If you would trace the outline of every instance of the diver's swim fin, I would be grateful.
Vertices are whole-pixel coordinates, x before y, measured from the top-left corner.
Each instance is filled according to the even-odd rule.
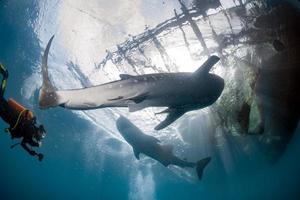
[[[199,180],[201,180],[203,173],[204,170],[207,164],[210,162],[211,158],[212,157],[207,157],[201,160],[196,163],[196,170]]]

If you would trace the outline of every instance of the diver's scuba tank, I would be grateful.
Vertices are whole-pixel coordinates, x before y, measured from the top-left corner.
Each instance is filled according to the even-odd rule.
[[[14,99],[10,98],[8,100],[8,104],[12,109],[15,113],[12,114],[16,114],[14,115],[18,116],[23,112],[28,111],[25,113],[23,113],[27,115],[22,117],[24,117],[29,120],[34,118],[34,117],[33,113],[17,102]]]
[[[34,120],[34,116],[33,113],[17,102],[14,99],[10,98],[9,99],[7,102],[9,107],[10,107],[11,113],[10,112],[11,117],[10,122],[11,120],[10,127],[4,130],[7,132],[9,132],[12,134],[12,138],[14,136],[12,133],[18,126],[22,121],[23,120],[30,120],[28,121]]]

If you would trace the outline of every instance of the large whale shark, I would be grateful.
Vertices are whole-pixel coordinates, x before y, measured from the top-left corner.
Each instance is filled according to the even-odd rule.
[[[137,111],[149,107],[169,107],[160,113],[166,113],[168,114],[165,120],[155,127],[156,131],[162,129],[168,126],[185,113],[189,111],[206,107],[214,103],[222,93],[224,86],[224,80],[218,76],[209,72],[213,65],[219,61],[218,56],[212,56],[197,70],[193,73],[161,73],[141,75],[136,76],[125,74],[120,74],[120,80],[107,83],[92,87],[68,90],[58,90],[52,85],[48,75],[48,68],[47,63],[50,47],[54,36],[52,36],[47,45],[42,60],[42,72],[43,82],[39,97],[39,105],[41,109],[45,109],[51,107],[61,106],[69,109],[82,110],[94,109],[108,107],[128,107],[130,112]]]
[[[132,146],[135,157],[139,160],[139,155],[142,153],[156,160],[162,164],[166,167],[169,165],[175,165],[183,168],[185,167],[189,167],[193,168],[196,167],[197,174],[199,179],[203,178],[202,177],[203,171],[207,164],[210,162],[211,158],[207,157],[197,162],[189,162],[181,159],[175,156],[172,152],[172,146],[168,145],[164,145],[160,144],[160,140],[152,136],[145,134],[126,118],[121,115],[117,120],[116,125],[118,130],[125,140]]]

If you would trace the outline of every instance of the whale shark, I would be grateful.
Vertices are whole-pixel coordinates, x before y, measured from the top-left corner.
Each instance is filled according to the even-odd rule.
[[[204,169],[210,161],[211,159],[209,156],[197,162],[189,162],[185,160],[181,159],[174,155],[172,151],[173,147],[170,145],[163,145],[160,140],[152,136],[145,134],[137,127],[126,118],[124,116],[120,116],[117,120],[116,124],[117,128],[124,139],[132,146],[135,157],[139,160],[141,153],[150,157],[164,165],[166,167],[169,165],[175,165],[183,168],[185,167],[196,168],[197,176],[201,180]]]
[[[189,111],[204,108],[214,103],[220,96],[224,88],[224,80],[217,75],[209,73],[210,69],[219,61],[219,57],[215,56],[209,57],[207,61],[193,73],[184,72],[176,73],[159,73],[140,75],[119,74],[121,80],[118,80],[95,86],[77,89],[65,90],[57,90],[51,82],[48,73],[48,56],[51,44],[54,36],[52,36],[47,45],[42,58],[42,73],[43,83],[39,95],[39,108],[44,109],[60,106],[68,109],[83,110],[95,109],[109,107],[128,107],[130,112],[141,110],[148,107],[168,107],[163,111],[156,114],[167,113],[167,117],[159,124],[154,129],[159,130],[165,128],[179,118],[185,113]]]

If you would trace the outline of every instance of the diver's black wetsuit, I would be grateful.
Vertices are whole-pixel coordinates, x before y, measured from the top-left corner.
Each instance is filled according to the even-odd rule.
[[[8,72],[0,63],[0,73],[2,74],[3,78],[1,82],[0,95],[0,116],[4,121],[10,125],[9,131],[11,135],[12,139],[17,138],[22,138],[21,145],[30,155],[39,157],[39,160],[42,160],[43,155],[38,153],[37,153],[28,147],[27,144],[33,147],[38,147],[39,143],[33,140],[33,136],[35,129],[35,119],[29,120],[24,117],[21,117],[17,126],[13,129],[12,128],[18,120],[19,114],[9,105],[8,101],[4,98],[4,94],[8,77]],[[28,112],[30,111],[25,111],[25,116]]]

